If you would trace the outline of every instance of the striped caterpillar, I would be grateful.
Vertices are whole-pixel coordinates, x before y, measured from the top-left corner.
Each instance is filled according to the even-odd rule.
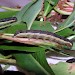
[[[34,45],[41,45],[53,47],[59,49],[71,49],[72,45],[72,42],[69,40],[63,37],[57,35],[51,32],[38,30],[27,30],[25,31],[21,31],[17,32],[14,34],[14,38],[18,39],[17,40],[16,42],[20,42],[19,41],[19,38],[24,39],[26,40],[24,41],[25,40],[20,41],[22,43]]]
[[[73,45],[71,41],[63,37],[57,35],[51,32],[38,30],[28,30],[24,31],[20,31],[15,33],[14,36],[11,36],[4,34],[5,35],[1,34],[1,38],[3,39],[10,40],[12,41],[21,43],[31,45],[41,46],[45,46],[47,49],[52,48],[59,49],[57,50],[67,49],[71,49],[72,45]]]
[[[8,18],[0,19],[0,29],[3,28],[10,26],[9,25],[7,25],[13,23],[17,21],[17,18],[15,17],[10,17]]]

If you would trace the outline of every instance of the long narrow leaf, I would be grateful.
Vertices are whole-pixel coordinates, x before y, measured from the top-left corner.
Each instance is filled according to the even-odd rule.
[[[40,64],[41,65],[45,68],[44,69],[48,71],[51,75],[55,75],[50,67],[47,62],[45,54],[45,50],[39,50],[33,54],[34,57]]]
[[[43,5],[43,0],[38,0],[27,10],[24,14],[22,19],[24,23],[25,21],[27,24],[28,29],[30,29],[33,22],[38,14],[41,10]]]
[[[47,16],[49,14],[53,7],[52,7],[48,1],[45,1],[44,4],[44,15],[42,16]]]
[[[20,67],[24,70],[26,70],[36,73],[36,75],[50,75],[50,73],[45,70],[37,61],[38,60],[34,60],[36,59],[30,54],[25,54],[19,53],[21,54],[14,54],[15,60],[16,58],[17,63],[19,66]]]
[[[74,14],[75,16],[75,11],[73,11],[73,13],[61,24],[60,24],[58,28],[55,32],[57,32],[61,31],[66,28],[73,26],[75,21],[75,18]]]
[[[53,5],[56,5],[57,4],[59,0],[44,0],[47,1]]]
[[[10,24],[8,25],[10,26],[2,29],[0,29],[1,34],[2,33],[13,33],[13,34],[17,32],[18,31],[22,30],[26,30],[27,28],[26,24],[17,22],[16,23]]]
[[[40,30],[45,31],[54,32],[54,31],[53,27],[52,27],[50,22],[46,22],[34,21],[31,27],[31,30]]]
[[[0,12],[0,19],[10,17],[15,15],[19,12],[17,11],[6,11],[4,12]]]
[[[64,37],[67,37],[73,34],[75,34],[75,30],[74,32],[73,30],[69,28],[66,28],[56,33],[57,34]]]
[[[15,17],[17,17],[18,21],[22,21],[22,19],[26,11],[33,5],[34,1],[33,1],[29,3],[23,7],[23,9],[16,14]]]
[[[39,50],[45,49],[40,47],[35,46],[31,46],[23,44],[18,43],[14,43],[10,41],[3,41],[5,42],[2,41],[3,44],[0,44],[0,50],[13,50],[11,51],[15,50],[20,51],[33,52],[37,52]],[[1,43],[1,39],[0,41]]]

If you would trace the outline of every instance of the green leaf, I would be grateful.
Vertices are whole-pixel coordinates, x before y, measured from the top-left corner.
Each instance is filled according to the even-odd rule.
[[[45,50],[38,50],[37,52],[33,53],[34,58],[40,63],[40,65],[52,75],[55,75],[52,70],[48,64],[46,59]]]
[[[37,73],[35,74],[38,75],[50,75],[50,73],[45,70],[38,62],[31,54],[27,54],[21,53],[19,54],[14,54],[15,58],[17,62],[18,66],[24,70],[28,70],[29,71]]]
[[[26,5],[23,7],[23,9],[16,14],[15,17],[17,17],[18,21],[22,21],[22,19],[26,11],[33,5],[34,1],[30,2]]]
[[[20,30],[26,30],[27,28],[26,24],[22,23],[12,23],[14,24],[9,24],[9,27],[5,28],[0,30],[0,32],[5,33],[11,33],[9,34],[14,33],[15,33]]]
[[[52,7],[48,1],[45,1],[44,4],[44,15],[42,16],[47,16],[49,14],[53,7]]]
[[[33,22],[38,14],[41,10],[43,5],[43,0],[38,0],[25,12],[22,18],[22,21],[25,22],[26,22],[28,29],[30,29]]]
[[[60,24],[58,28],[55,32],[57,32],[62,31],[62,30],[72,26],[74,25],[75,19],[74,14],[75,16],[75,11],[73,11],[71,15],[61,24]]]
[[[74,72],[75,68],[73,65],[75,64],[73,64],[62,62],[61,62],[55,65],[51,65],[51,67],[53,70],[55,74],[56,75],[75,75],[75,70]]]
[[[11,51],[15,50],[20,51],[33,52],[37,52],[39,50],[45,49],[45,48],[34,46],[27,45],[18,43],[14,43],[10,41],[4,41],[4,43],[2,39],[2,43],[4,44],[0,44],[0,50],[13,50]],[[1,41],[1,40],[0,39],[0,41]]]
[[[66,28],[58,32],[55,33],[61,36],[66,37],[70,36],[71,34],[75,34],[75,33],[72,29],[68,28]]]
[[[1,54],[0,54],[0,60],[3,59],[7,58],[3,55]]]
[[[7,11],[3,12],[0,12],[0,19],[4,18],[11,17],[15,15],[17,15],[15,14],[19,12],[17,11]]]
[[[51,22],[46,22],[34,21],[31,27],[32,30],[41,30],[45,31],[54,32],[54,30],[50,23]],[[4,29],[1,29],[0,32],[7,33],[15,33],[16,31],[23,30],[27,30],[27,25],[21,22],[22,23],[18,23],[10,24],[12,25]]]
[[[59,0],[45,0],[47,1],[53,5],[56,5],[57,4]]]
[[[4,6],[0,6],[0,8],[5,10],[8,11],[19,11],[21,10],[17,8],[13,8]]]
[[[45,31],[54,32],[54,31],[53,27],[52,27],[50,22],[44,22],[38,21],[34,21],[31,27],[31,30],[41,30]]]

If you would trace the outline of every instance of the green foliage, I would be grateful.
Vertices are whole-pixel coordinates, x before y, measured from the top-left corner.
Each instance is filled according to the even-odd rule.
[[[53,8],[54,10],[54,8],[58,2],[60,0],[45,0],[44,3],[44,12],[43,17],[47,17],[49,13],[50,13]]]
[[[31,27],[32,30],[40,30],[52,32],[54,31],[53,27],[52,27],[50,22],[43,22],[45,21],[41,22],[42,21],[38,22],[40,21],[34,21]]]
[[[38,21],[37,22],[37,18],[35,22],[35,19],[38,15],[42,9],[43,5],[43,2],[45,2],[44,6],[45,6],[44,10],[44,14],[42,15],[47,16],[58,2],[58,0],[36,0],[31,2],[25,6],[24,7],[21,11],[17,12],[19,11],[12,11],[14,12],[8,11],[4,12],[0,12],[0,18],[6,18],[11,16],[15,16],[17,18],[17,22],[10,24],[9,23],[9,27],[2,29],[0,29],[0,33],[2,34],[3,33],[13,34],[17,32],[15,31],[24,30],[30,29],[33,30],[40,30],[52,32],[62,36],[66,37],[66,38],[73,34],[74,35],[75,35],[75,31],[74,31],[69,27],[74,26],[74,20],[75,22],[74,14],[75,16],[75,11],[73,11],[73,12],[64,23],[60,24],[57,30],[55,31],[52,26],[50,22]],[[16,61],[16,64],[22,68],[24,70],[30,71],[36,73],[36,75],[60,75],[65,74],[63,75],[68,75],[71,73],[67,72],[67,70],[68,64],[66,63],[58,63],[57,65],[53,65],[50,67],[47,62],[46,59],[46,54],[45,56],[46,50],[46,48],[42,47],[32,46],[19,43],[16,43],[12,41],[4,40],[0,39],[0,51],[3,55],[4,54],[9,51],[11,52],[6,55],[12,55]],[[74,52],[75,48],[75,43],[73,43],[73,45],[72,50],[61,50],[63,51],[67,54],[75,56]],[[0,58],[5,59],[5,56],[1,55],[0,54]],[[57,51],[56,48],[55,51]],[[73,73],[71,74],[73,75]],[[5,63],[6,65],[6,62]]]
[[[44,0],[47,1],[53,5],[56,5],[57,4],[59,0]]]
[[[66,22],[64,22],[61,24],[60,24],[58,28],[55,32],[58,32],[70,27],[74,25],[75,20],[74,13],[75,15],[75,11],[73,11],[71,15],[64,21]]]
[[[0,32],[7,33],[11,33],[9,34],[13,33],[13,34],[18,31],[21,30],[26,30],[27,28],[26,24],[22,23],[18,23],[14,24],[16,23],[11,24],[13,25],[9,24],[12,25],[2,30],[0,30]]]
[[[50,73],[43,67],[45,66],[43,66],[30,54],[29,53],[27,54],[21,53],[23,54],[19,53],[21,54],[14,54],[15,57],[18,65],[24,69],[28,70],[29,71],[35,72],[36,74],[36,75],[40,74],[38,75],[50,75]],[[54,75],[53,72],[52,75]],[[43,62],[43,59],[42,60]]]
[[[53,7],[51,6],[49,2],[45,1],[44,4],[44,15],[42,16],[47,16],[49,12],[50,14],[50,10],[51,11]]]
[[[55,75],[52,71],[52,70],[48,64],[46,60],[45,50],[38,50],[38,52],[33,53],[34,58],[41,64],[39,65],[42,65],[43,66],[45,70],[47,70],[49,74],[54,75]],[[42,62],[41,60],[42,58]],[[44,62],[43,63],[43,61],[44,61]]]
[[[75,34],[75,33],[72,29],[68,28],[66,28],[62,30],[57,32],[56,33],[56,34],[66,37],[71,36],[69,35]]]
[[[19,21],[21,21],[23,17],[25,12],[33,5],[34,1],[33,1],[28,4],[24,6],[24,8],[15,15]]]
[[[51,65],[51,67],[53,70],[55,74],[56,75],[75,75],[75,70],[74,72],[75,68],[73,65],[75,64],[73,64],[62,62],[61,62],[55,65]]]
[[[17,11],[7,11],[5,12],[0,12],[0,19],[9,17],[14,16],[19,12]]]
[[[25,5],[24,9],[20,12],[18,13],[16,17],[19,19],[27,24],[28,29],[30,29],[33,22],[38,14],[41,10],[43,5],[43,0],[39,0],[37,1],[29,3],[26,7]],[[38,8],[37,9],[37,7],[38,7]],[[21,15],[20,16],[20,14],[21,14]],[[20,19],[20,18],[21,18],[22,19]]]

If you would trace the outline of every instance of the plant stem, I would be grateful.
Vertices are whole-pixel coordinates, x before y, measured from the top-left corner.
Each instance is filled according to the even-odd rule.
[[[3,64],[12,64],[16,65],[16,60],[14,59],[0,59],[0,63]]]
[[[13,8],[2,6],[0,6],[0,8],[11,11],[20,11],[20,9]]]

